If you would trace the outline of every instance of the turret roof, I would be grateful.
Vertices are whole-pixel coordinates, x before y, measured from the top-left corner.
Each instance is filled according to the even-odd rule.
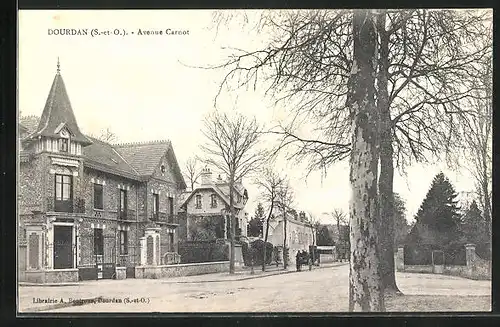
[[[92,141],[81,132],[78,126],[66,89],[59,67],[59,61],[58,64],[58,68],[48,95],[44,109],[37,128],[35,132],[29,136],[30,140],[39,136],[54,137],[59,137],[59,131],[65,126],[71,134],[72,139],[85,145],[92,144]]]

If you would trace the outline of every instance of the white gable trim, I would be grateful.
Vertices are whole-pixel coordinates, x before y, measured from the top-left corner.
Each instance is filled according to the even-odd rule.
[[[63,128],[66,124],[67,123],[62,122],[64,123],[60,123],[56,129],[54,131],[55,134],[59,134],[59,133]]]

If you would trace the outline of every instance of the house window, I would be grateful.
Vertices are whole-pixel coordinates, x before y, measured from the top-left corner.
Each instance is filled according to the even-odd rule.
[[[94,208],[97,209],[103,209],[103,185],[94,183]]]
[[[99,228],[95,228],[94,231],[94,255],[103,255],[104,242],[103,237],[103,229]]]
[[[122,218],[126,218],[127,208],[127,191],[123,189],[120,189],[120,200],[119,204],[120,212],[120,217]]]
[[[54,211],[59,212],[73,212],[72,193],[72,176],[68,175],[59,175],[55,174],[55,192]]]
[[[211,208],[216,208],[217,206],[217,196],[216,194],[212,194],[211,197]]]
[[[72,192],[72,176],[66,175],[60,175],[56,174],[55,177],[55,184],[56,182],[55,189],[55,196],[56,200],[61,201],[67,201],[71,200]]]
[[[119,236],[120,234],[120,253],[121,255],[125,255],[128,254],[128,240],[127,231],[121,230]]]
[[[201,209],[202,207],[201,195],[196,195],[196,209]]]
[[[58,150],[61,152],[68,152],[68,139],[62,138],[64,139],[59,139],[59,143]]]
[[[161,165],[160,169],[162,174],[164,174],[166,170],[165,165]]]
[[[153,194],[153,215],[154,219],[158,219],[159,207],[159,194]]]

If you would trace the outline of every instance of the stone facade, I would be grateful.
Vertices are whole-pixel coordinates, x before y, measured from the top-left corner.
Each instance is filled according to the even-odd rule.
[[[150,264],[161,265],[163,256],[177,252],[177,226],[178,196],[186,187],[169,141],[159,141],[116,146],[84,135],[79,131],[60,73],[58,69],[38,126],[32,130],[22,127],[18,194],[19,212],[19,269],[19,281],[49,282],[78,281],[84,275],[79,273],[84,269],[96,278],[124,278],[129,267],[141,266],[141,256],[144,251],[151,250],[155,260]],[[149,249],[141,248],[142,240],[150,228],[156,229],[154,248]],[[158,194],[158,207],[154,214],[153,194]]]

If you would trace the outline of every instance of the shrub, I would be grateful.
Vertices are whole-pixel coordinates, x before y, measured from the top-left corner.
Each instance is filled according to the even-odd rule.
[[[229,249],[227,244],[214,242],[216,241],[188,241],[184,242],[179,242],[179,253],[181,256],[182,263],[195,263],[206,262],[225,261],[229,260]]]
[[[242,254],[245,266],[250,266],[251,264],[251,260],[248,243],[244,242],[242,242]]]
[[[253,250],[254,256],[254,264],[258,265],[262,265],[264,260],[263,255],[264,243],[266,247],[266,256],[265,260],[266,264],[271,264],[272,260],[273,246],[270,242],[265,243],[261,240],[257,240],[253,242],[250,245]]]
[[[454,243],[449,244],[443,249],[445,253],[445,265],[466,265],[466,253],[465,244],[462,242],[458,242]]]
[[[404,245],[404,265],[432,265],[432,249],[430,246],[422,245]]]
[[[476,253],[479,258],[486,260],[491,260],[492,256],[491,251],[491,247],[490,243],[481,243],[476,245]]]
[[[284,264],[289,265],[290,261],[289,254],[289,248],[287,247],[286,246],[283,250],[283,258]]]
[[[273,246],[273,261],[277,264],[279,264],[281,262],[279,254],[279,248],[275,246],[274,248]]]
[[[242,246],[242,253],[245,266],[250,266],[252,265],[257,266],[262,265],[263,261],[263,251],[264,241],[260,240],[256,240],[249,245],[243,241]],[[266,264],[271,264],[273,257],[273,245],[267,241],[266,246]]]

